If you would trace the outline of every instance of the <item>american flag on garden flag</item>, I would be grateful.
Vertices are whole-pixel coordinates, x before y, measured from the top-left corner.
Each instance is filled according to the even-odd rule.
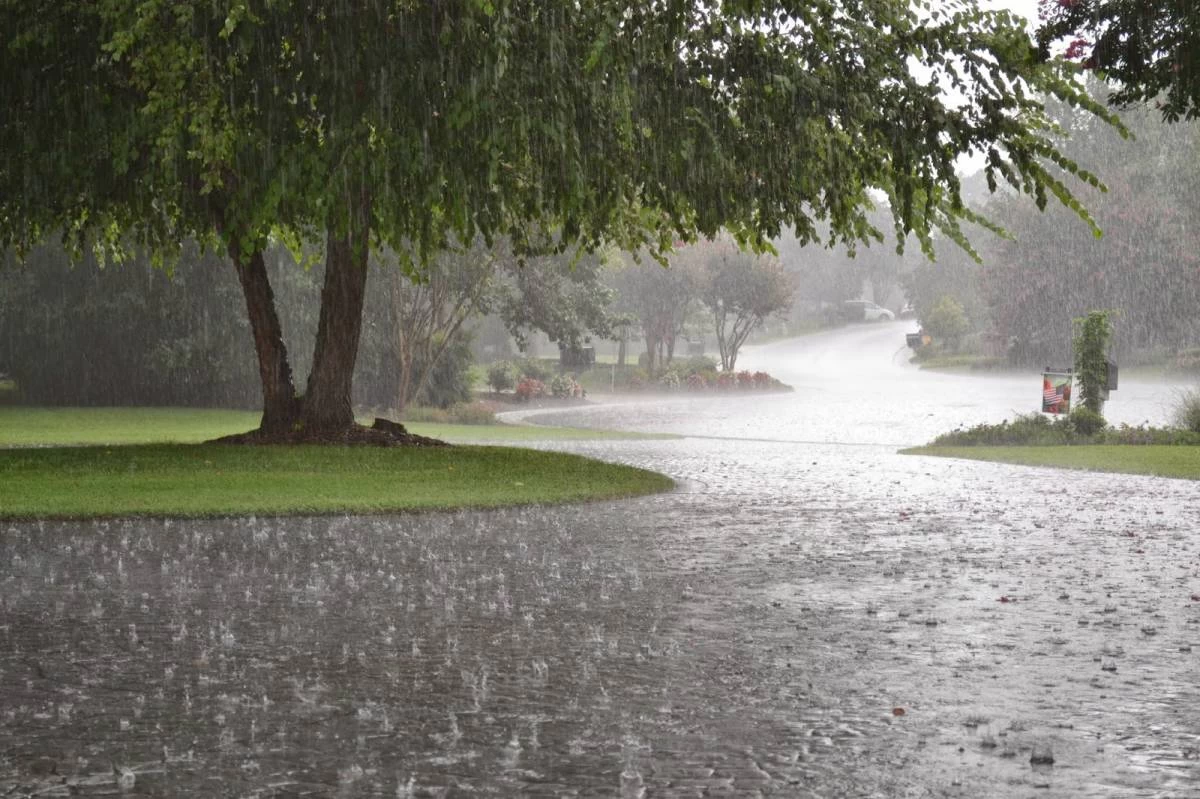
[[[1046,372],[1043,376],[1043,395],[1042,412],[1052,414],[1069,413],[1072,376],[1069,372],[1065,373]]]

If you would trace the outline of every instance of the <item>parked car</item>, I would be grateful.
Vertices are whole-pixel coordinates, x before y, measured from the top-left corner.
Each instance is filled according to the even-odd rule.
[[[846,317],[849,321],[862,322],[889,321],[894,320],[895,316],[893,312],[870,301],[860,299],[858,300],[849,300],[843,303],[843,309]]]

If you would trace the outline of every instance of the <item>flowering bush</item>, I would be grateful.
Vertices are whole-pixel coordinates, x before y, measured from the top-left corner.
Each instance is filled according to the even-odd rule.
[[[770,388],[775,381],[768,373],[761,371],[753,373],[753,384],[755,389],[764,390]]]
[[[582,389],[572,375],[558,375],[552,380],[550,390],[553,396],[557,398],[568,398],[581,396]]]
[[[735,387],[736,383],[736,378],[733,374],[727,373],[720,373],[717,377],[716,385],[718,390],[729,390]]]
[[[679,373],[673,370],[671,370],[666,372],[661,376],[660,381],[663,386],[671,390],[677,390],[681,384],[681,379]]]
[[[704,391],[708,386],[708,382],[702,373],[693,373],[687,377],[687,387],[689,391]]]
[[[736,382],[738,387],[743,390],[752,390],[755,386],[754,375],[748,371],[744,370],[736,373]]]
[[[546,391],[544,383],[542,381],[529,377],[524,377],[519,381],[515,390],[516,397],[521,401],[528,401],[534,398],[545,395]]]

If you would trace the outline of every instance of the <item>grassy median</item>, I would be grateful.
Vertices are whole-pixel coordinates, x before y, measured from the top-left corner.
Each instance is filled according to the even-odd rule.
[[[909,454],[959,458],[1033,466],[1149,475],[1188,479],[1200,479],[1200,447],[1181,445],[1094,445],[991,446],[928,446],[902,450],[903,454]]]
[[[621,498],[669,490],[674,482],[657,473],[562,453],[492,446],[456,446],[448,448],[391,448],[316,446],[238,446],[196,443],[250,428],[257,424],[257,413],[182,409],[58,409],[0,408],[0,507],[0,519],[93,518],[141,516],[200,517],[257,514],[377,513],[443,509],[480,508]],[[477,426],[413,424],[411,431],[446,439],[475,436],[482,440],[507,435],[514,441],[572,438],[572,431],[499,425]],[[598,431],[574,431],[574,437],[595,438]]]

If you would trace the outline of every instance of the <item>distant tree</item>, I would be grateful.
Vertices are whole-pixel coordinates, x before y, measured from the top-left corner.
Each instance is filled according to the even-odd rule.
[[[532,257],[522,257],[501,242],[494,254],[494,264],[498,271],[495,280],[495,292],[491,307],[504,322],[509,332],[522,347],[527,343],[527,332],[541,331],[553,342],[568,350],[577,350],[593,337],[605,338],[612,334],[614,320],[611,313],[612,291],[606,284],[604,278],[607,260],[616,256],[610,249],[589,253],[573,248],[561,254]]]
[[[615,266],[611,278],[616,288],[615,309],[635,320],[642,333],[650,371],[654,374],[673,360],[676,342],[698,298],[699,278],[697,255],[701,250],[697,244],[679,250],[672,254],[667,267],[643,256],[637,260],[628,255],[625,262]]]
[[[1041,56],[1047,59],[1057,44],[1065,58],[1075,61],[1115,82],[1112,103],[1119,104],[1154,100],[1167,121],[1200,117],[1200,5],[1192,0],[1170,0],[1155,2],[1143,0],[1039,0],[1041,23],[1037,35]]]
[[[961,203],[955,163],[964,153],[987,153],[989,175],[1045,202],[1048,192],[1079,209],[1061,178],[1079,171],[1056,155],[1042,109],[1044,93],[1088,104],[1060,66],[1035,63],[1031,39],[1014,17],[968,7],[920,16],[906,0],[862,0],[841,11],[826,3],[597,2],[575,7],[545,0],[462,0],[446,3],[213,3],[206,0],[9,0],[0,9],[0,243],[23,246],[63,230],[78,244],[116,248],[129,239],[170,252],[191,236],[228,254],[239,275],[259,367],[264,408],[259,438],[339,439],[353,432],[352,385],[362,332],[369,254],[378,245],[390,246],[418,273],[450,241],[509,236],[521,246],[546,223],[561,231],[560,242],[594,250],[610,239],[663,252],[675,241],[730,230],[743,242],[760,245],[787,226],[807,242],[824,219],[834,240],[853,241],[877,235],[865,214],[875,189],[887,194],[901,240],[911,230],[928,250],[934,229],[962,243],[961,221],[975,218]],[[263,254],[276,229],[296,240],[324,241],[325,270],[311,368],[304,391],[298,393]]]
[[[722,369],[727,372],[734,371],[740,349],[750,334],[769,317],[790,307],[795,292],[791,280],[776,258],[744,252],[729,244],[719,244],[709,248],[701,277],[700,299],[711,314],[718,343]]]
[[[1051,107],[1059,125],[1073,132],[1063,148],[1067,155],[1087,168],[1104,169],[1109,191],[1092,203],[1093,214],[1105,233],[1100,239],[1058,208],[1040,214],[1013,198],[999,199],[987,212],[1009,231],[1012,237],[987,243],[981,284],[991,325],[999,342],[1008,342],[1014,362],[1033,365],[1070,361],[1071,320],[1095,308],[1122,308],[1123,316],[1113,347],[1124,358],[1158,358],[1200,343],[1200,212],[1194,199],[1200,191],[1200,121],[1164,124],[1150,108],[1130,108],[1121,113],[1125,124],[1137,137],[1133,142],[1121,138],[1109,127],[1090,124],[1087,116],[1069,108]]]
[[[462,342],[466,324],[481,314],[497,313],[510,334],[522,342],[530,331],[543,331],[551,340],[576,349],[591,335],[606,336],[612,331],[608,308],[611,292],[602,284],[600,258],[580,253],[523,258],[515,254],[508,240],[498,240],[490,246],[480,238],[469,247],[453,246],[427,263],[422,274],[412,277],[399,268],[392,253],[380,253],[380,277],[387,285],[388,307],[385,312],[394,338],[388,350],[395,353],[396,387],[393,405],[399,412],[422,393],[444,356]]]
[[[393,264],[383,264],[380,275],[387,283],[391,326],[397,376],[397,386],[393,406],[399,414],[424,390],[431,376],[448,351],[460,341],[464,323],[485,308],[495,272],[490,254],[483,245],[443,253],[433,260],[418,279],[406,274],[395,263],[391,252],[380,256],[392,256]]]

